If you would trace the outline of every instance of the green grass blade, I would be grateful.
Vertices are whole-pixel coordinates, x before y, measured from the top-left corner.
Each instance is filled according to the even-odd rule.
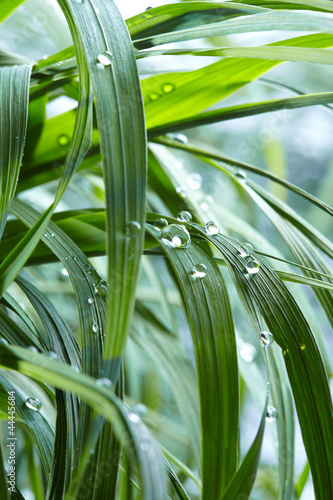
[[[0,22],[2,22],[20,5],[25,1],[23,0],[1,0],[0,3]]]

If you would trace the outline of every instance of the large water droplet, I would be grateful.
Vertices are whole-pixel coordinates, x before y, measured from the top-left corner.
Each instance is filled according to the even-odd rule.
[[[188,140],[187,136],[184,134],[178,133],[180,134],[173,134],[171,135],[172,139],[176,140],[184,144],[188,144],[189,141]]]
[[[260,333],[260,338],[263,346],[268,346],[274,343],[274,337],[272,333],[267,331],[263,331],[261,332]]]
[[[4,338],[0,338],[0,345],[8,345],[8,341]]]
[[[66,268],[62,268],[60,271],[60,273],[62,276],[66,276],[66,277],[68,276],[68,272]]]
[[[141,225],[139,222],[135,221],[131,221],[127,226],[126,231],[126,235],[129,237],[136,237],[139,233],[141,229]]]
[[[60,134],[62,135],[58,136],[58,144],[61,146],[65,146],[69,145],[70,141],[70,140],[69,136],[65,134]]]
[[[207,268],[204,264],[200,263],[201,264],[196,264],[193,268],[192,272],[193,276],[199,278],[203,278],[206,276],[207,272]]]
[[[25,405],[30,409],[34,411],[38,411],[40,410],[42,405],[39,399],[38,398],[30,397],[25,401]]]
[[[107,66],[111,65],[112,61],[112,53],[109,51],[104,51],[104,52],[99,54],[98,57],[98,62],[102,64],[103,66]]]
[[[162,231],[162,238],[163,238],[171,242],[174,247],[181,248],[185,248],[189,245],[191,240],[190,235],[186,228],[183,225],[172,224],[165,227]]]
[[[246,363],[251,363],[255,357],[257,352],[255,347],[251,344],[249,343],[245,343],[241,346],[240,353],[240,354],[243,359]]]
[[[94,285],[94,290],[95,294],[99,294],[102,298],[106,299],[107,298],[108,288],[106,281],[102,280],[99,281],[99,282]]]
[[[276,420],[278,415],[276,408],[270,405],[267,406],[266,417],[266,421],[270,423]]]
[[[132,412],[128,414],[128,416],[129,420],[136,424],[140,422],[140,419],[138,415]]]
[[[252,245],[248,243],[245,243],[241,245],[240,244],[239,251],[242,257],[247,257],[253,254],[253,249]]]
[[[53,351],[49,351],[47,354],[47,355],[50,359],[57,360],[59,359],[58,355],[54,352]]]
[[[38,353],[38,352],[37,348],[33,346],[29,346],[28,349],[29,350],[33,352],[34,353]]]
[[[140,403],[132,407],[132,411],[141,418],[145,417],[147,415],[147,411],[148,411],[146,406]]]
[[[92,305],[94,303],[94,299],[90,297],[88,299],[88,304]]]
[[[101,378],[96,380],[96,385],[99,386],[105,387],[107,388],[111,388],[112,386],[113,385],[111,380],[107,378]]]
[[[93,274],[94,270],[94,268],[91,264],[87,264],[85,267],[86,270],[88,274]]]
[[[205,228],[206,233],[210,235],[215,235],[219,233],[219,227],[214,221],[210,221],[206,223]]]
[[[192,218],[192,216],[190,212],[186,211],[183,211],[178,214],[177,219],[178,220],[182,222],[187,222],[187,223],[191,222]]]
[[[187,196],[187,191],[183,188],[180,186],[179,185],[176,189],[176,191],[182,198],[186,198]]]
[[[238,179],[241,184],[245,184],[247,181],[247,174],[242,170],[237,170],[235,173],[235,175]]]
[[[168,226],[168,222],[167,220],[163,218],[158,218],[160,219],[156,219],[154,223],[154,228],[158,230],[162,230],[164,227]]]
[[[97,322],[95,320],[92,325],[92,329],[94,333],[98,333],[99,331],[99,326]]]
[[[149,97],[151,101],[155,101],[156,100],[160,97],[158,93],[154,92],[153,91],[150,95],[149,93]]]
[[[174,85],[170,83],[167,83],[163,85],[162,89],[164,93],[170,93],[174,90],[175,86]]]
[[[260,268],[260,264],[254,259],[251,258],[247,260],[246,265],[246,269],[247,273],[251,274],[256,274],[259,272]]]
[[[200,174],[196,173],[192,173],[187,177],[186,181],[189,187],[193,190],[198,190],[201,188],[202,182],[202,178]]]

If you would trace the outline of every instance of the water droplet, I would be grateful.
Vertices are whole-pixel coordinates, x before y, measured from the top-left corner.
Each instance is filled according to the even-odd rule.
[[[252,245],[248,243],[245,243],[241,245],[240,244],[239,251],[242,257],[247,257],[253,254],[253,249]]]
[[[140,422],[140,419],[138,415],[132,412],[128,414],[128,416],[129,420],[136,424]]]
[[[206,233],[210,235],[215,235],[219,233],[219,227],[214,221],[210,221],[206,223],[205,228]]]
[[[158,99],[159,98],[159,94],[155,92],[151,92],[153,93],[149,94],[149,97],[151,101],[154,101]]]
[[[95,452],[95,450],[91,449],[89,453],[91,455],[93,455]]]
[[[92,305],[94,303],[94,299],[90,297],[88,299],[88,304]]]
[[[168,222],[167,220],[163,218],[158,218],[160,219],[156,219],[154,223],[154,228],[157,230],[161,230],[165,227],[168,226]]]
[[[153,8],[150,6],[149,6],[144,10],[147,11],[151,9]]]
[[[55,234],[53,233],[51,233],[51,237],[54,238],[55,236]]]
[[[272,345],[274,341],[274,337],[272,333],[267,331],[264,331],[260,332],[260,338],[263,346],[267,346]]]
[[[75,262],[77,262],[77,256],[74,256],[72,257]]]
[[[258,273],[260,269],[260,264],[255,260],[251,258],[247,261],[246,265],[246,269],[247,273],[252,274],[250,275]]]
[[[101,378],[96,380],[96,385],[99,386],[109,388],[113,385],[111,380],[107,378]]]
[[[67,269],[63,268],[60,270],[60,274],[63,276],[68,276],[68,272]]]
[[[192,173],[187,177],[186,181],[189,187],[193,190],[198,190],[201,188],[202,182],[202,177],[200,174],[196,173]]]
[[[183,188],[179,186],[179,187],[176,188],[176,192],[183,198],[186,198],[187,196],[187,191]]]
[[[88,274],[93,274],[94,270],[93,266],[90,264],[89,264],[85,266],[85,268]]]
[[[94,290],[95,294],[99,294],[103,299],[106,299],[107,298],[108,288],[106,281],[102,280],[101,280],[96,284],[94,286]]]
[[[0,338],[0,345],[8,345],[8,341],[4,338]]]
[[[98,57],[98,62],[100,62],[103,66],[107,66],[111,65],[112,61],[112,53],[109,51],[104,51],[104,52],[99,54]]]
[[[141,229],[141,225],[139,222],[135,221],[131,221],[127,226],[126,231],[126,235],[129,237],[135,237],[139,234]]]
[[[47,354],[47,356],[51,359],[57,360],[59,359],[58,355],[54,352],[53,351],[49,351]]]
[[[247,174],[242,170],[237,170],[235,173],[235,175],[238,179],[241,184],[245,184],[247,180]]]
[[[180,134],[173,134],[171,135],[172,139],[173,139],[180,142],[184,144],[188,144],[189,141],[188,140],[187,136],[184,134],[178,133]]]
[[[162,238],[167,240],[171,242],[174,247],[181,248],[185,248],[189,245],[191,240],[190,235],[186,228],[184,226],[175,224],[171,224],[162,229]]]
[[[266,421],[270,423],[276,420],[278,415],[276,408],[270,405],[267,406],[266,417]]]
[[[187,222],[187,223],[191,222],[192,218],[192,216],[190,212],[186,211],[183,211],[178,214],[177,219],[178,220],[182,222]]]
[[[209,210],[209,206],[214,200],[210,195],[206,195],[208,196],[203,197],[200,202],[200,208],[205,212]]]
[[[47,55],[43,55],[42,58],[44,60],[45,60],[49,57]]]
[[[29,350],[35,353],[39,353],[38,352],[37,348],[33,346],[29,346],[28,349]]]
[[[300,344],[300,346],[301,350],[305,350],[306,349],[306,345],[303,343],[304,344]]]
[[[92,329],[94,333],[98,333],[99,331],[99,327],[97,322],[95,320],[92,325]]]
[[[68,146],[70,142],[70,139],[68,135],[64,134],[63,134],[59,136],[58,137],[58,144],[61,146]]]
[[[49,236],[47,235],[49,234],[45,233],[42,235],[46,238]]]
[[[147,415],[147,411],[148,411],[146,406],[140,403],[132,407],[132,411],[141,418],[145,417]]]
[[[164,93],[170,93],[174,90],[175,86],[174,85],[170,83],[167,83],[163,85],[162,89]]]
[[[38,398],[30,397],[25,401],[25,405],[30,409],[34,411],[38,411],[40,410],[42,405],[39,399]]]
[[[80,373],[80,368],[77,366],[71,366],[74,372],[75,371],[76,373]]]
[[[192,272],[193,276],[199,278],[203,278],[206,276],[207,272],[207,268],[204,264],[200,263],[202,264],[197,264],[193,267],[193,271]]]
[[[240,354],[243,359],[246,363],[251,363],[254,359],[256,355],[257,352],[255,347],[251,344],[249,343],[245,343],[241,346],[240,353]]]
[[[153,14],[145,14],[144,17],[146,19],[150,19],[155,17],[155,15]]]

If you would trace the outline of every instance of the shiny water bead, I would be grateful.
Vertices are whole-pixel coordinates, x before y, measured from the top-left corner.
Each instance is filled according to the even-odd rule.
[[[94,270],[94,267],[90,264],[89,264],[85,266],[85,268],[88,274],[93,274]]]
[[[94,333],[98,333],[99,331],[99,327],[97,322],[95,320],[92,325],[92,329]]]
[[[249,343],[245,343],[241,346],[240,353],[240,354],[243,360],[247,363],[251,363],[254,359],[256,355],[257,352],[255,347],[251,344]]]
[[[178,214],[177,219],[178,220],[182,222],[187,222],[187,223],[191,222],[192,218],[192,216],[190,212],[186,211],[183,211]]]
[[[263,331],[261,332],[260,333],[260,338],[263,346],[268,346],[274,343],[274,337],[272,333],[267,331]]]
[[[135,221],[130,221],[126,228],[126,235],[129,237],[136,237],[139,233],[141,229],[141,225],[139,222]]]
[[[94,285],[94,290],[95,294],[99,294],[102,298],[106,298],[107,296],[108,290],[108,286],[106,282],[107,281],[101,280],[99,282]]]
[[[155,101],[156,100],[160,97],[158,93],[154,92],[150,94],[149,93],[149,97],[151,101]]]
[[[140,403],[132,407],[132,411],[141,418],[145,417],[147,415],[147,411],[148,411],[146,406]]]
[[[101,378],[96,380],[96,385],[99,386],[109,388],[113,387],[111,386],[113,385],[111,380],[107,378]]]
[[[235,173],[235,175],[242,184],[245,184],[247,180],[247,176],[246,173],[242,170],[237,170]]]
[[[61,146],[65,146],[69,145],[70,141],[70,140],[69,136],[65,134],[60,134],[62,135],[58,136],[58,144]]]
[[[4,338],[0,338],[0,345],[8,345],[8,341]]]
[[[139,417],[136,413],[132,412],[128,414],[128,417],[130,421],[136,424],[140,422],[140,418]]]
[[[94,299],[90,297],[88,299],[88,304],[92,305],[94,303]]]
[[[158,218],[160,219],[156,219],[154,223],[154,228],[157,230],[161,230],[165,227],[168,226],[168,222],[167,220],[163,218]]]
[[[179,186],[176,188],[176,192],[183,198],[186,198],[187,196],[187,191],[183,188]]]
[[[99,54],[97,60],[98,58],[98,62],[102,64],[103,66],[107,66],[111,65],[112,61],[112,53],[109,51],[104,51],[104,52]]]
[[[172,139],[176,140],[184,144],[188,144],[189,141],[188,140],[187,136],[184,134],[178,133],[180,134],[172,134]]]
[[[214,221],[210,221],[206,223],[205,228],[206,233],[210,235],[215,235],[219,233],[219,227]]]
[[[63,268],[60,270],[60,274],[63,276],[68,276],[68,272],[67,269]]]
[[[278,415],[276,408],[270,405],[267,406],[266,415],[266,421],[270,423],[276,420]]]
[[[193,174],[188,175],[186,181],[189,187],[193,190],[198,190],[201,188],[202,182],[202,177],[200,174],[196,173],[191,173]]]
[[[40,410],[42,405],[39,399],[34,397],[30,397],[25,401],[25,405],[30,409],[37,412],[38,411]]]
[[[191,240],[190,235],[186,228],[184,226],[175,224],[171,224],[162,229],[162,238],[167,240],[171,242],[174,247],[181,248],[185,248],[189,245]]]
[[[59,359],[58,355],[54,352],[53,351],[49,351],[47,354],[47,355],[50,359],[57,360]]]
[[[242,257],[247,257],[253,254],[253,249],[252,245],[248,243],[245,243],[241,245],[240,244],[239,251]]]
[[[200,263],[201,264],[196,264],[193,268],[192,272],[193,276],[199,278],[203,278],[206,276],[207,272],[207,268],[204,264]]]
[[[51,233],[51,237],[54,238],[55,236],[55,234],[53,233]]]
[[[170,93],[174,90],[175,86],[174,85],[170,83],[167,83],[163,85],[162,89],[164,93]]]
[[[247,260],[246,265],[246,270],[248,274],[253,275],[251,274],[256,274],[259,272],[260,268],[260,264],[254,259],[251,258]]]
[[[33,352],[34,353],[38,353],[38,352],[37,348],[33,346],[29,346],[28,349],[29,350]]]

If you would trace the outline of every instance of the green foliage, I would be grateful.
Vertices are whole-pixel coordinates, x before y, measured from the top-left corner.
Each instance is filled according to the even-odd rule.
[[[71,33],[72,47],[46,31],[45,38],[52,55],[36,58],[28,18],[22,1],[0,1],[0,33],[14,32],[10,45],[0,49],[0,418],[0,498],[70,499],[184,499],[223,500],[266,499],[295,500],[312,484],[316,500],[333,498],[333,416],[329,380],[332,370],[323,330],[333,323],[333,279],[329,265],[333,252],[327,229],[333,211],[325,199],[286,178],[285,154],[278,139],[266,148],[267,165],[252,165],[250,157],[231,158],[225,143],[214,149],[208,126],[280,111],[320,106],[331,114],[333,94],[329,89],[300,89],[291,82],[267,81],[263,75],[279,65],[297,63],[318,64],[322,75],[332,65],[333,23],[332,3],[324,0],[217,2],[203,1],[181,2],[151,9],[124,21],[114,2],[99,0],[58,0],[60,10],[49,11],[61,28]],[[274,464],[261,456],[268,427],[277,442]],[[196,167],[218,184],[225,183],[214,200],[208,197]],[[295,427],[299,425],[307,459],[305,464],[295,461]],[[257,407],[246,450],[243,444],[248,409],[253,399]],[[18,44],[19,20],[24,18],[24,34],[30,33],[26,49]],[[10,468],[7,440],[15,441],[15,473]],[[170,58],[187,62],[181,71],[171,69]],[[278,41],[261,45],[264,36],[279,32]],[[251,34],[257,46],[243,37],[241,46],[232,35]],[[263,213],[275,232],[261,229]],[[15,394],[15,429],[9,423]],[[204,57],[198,67],[190,63],[192,56]],[[158,61],[156,74],[144,64]],[[273,85],[276,93],[269,93],[266,85]],[[188,129],[191,140],[180,133]],[[30,3],[38,11],[39,0]],[[238,135],[227,130],[228,139]]]

